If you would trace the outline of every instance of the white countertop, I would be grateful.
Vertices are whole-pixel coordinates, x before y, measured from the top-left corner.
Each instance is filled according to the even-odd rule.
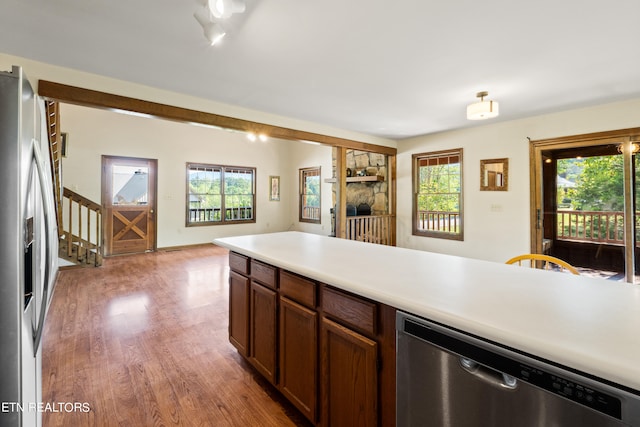
[[[297,232],[276,233],[214,239],[216,244],[268,263],[426,318],[640,391],[640,286],[540,270],[435,253],[372,244]]]

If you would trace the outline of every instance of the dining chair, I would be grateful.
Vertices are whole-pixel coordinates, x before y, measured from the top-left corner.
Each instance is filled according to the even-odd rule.
[[[575,275],[580,275],[579,271],[574,267],[568,263],[558,258],[543,254],[524,254],[512,258],[505,262],[508,264],[514,264],[527,266],[527,260],[529,268],[538,268],[548,270],[568,271]]]

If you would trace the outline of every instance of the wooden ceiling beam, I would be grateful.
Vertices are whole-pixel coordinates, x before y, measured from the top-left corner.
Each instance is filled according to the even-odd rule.
[[[240,131],[262,133],[270,137],[288,140],[310,141],[328,145],[378,153],[395,156],[397,152],[396,148],[373,144],[294,129],[277,126],[226,116],[194,110],[118,95],[63,84],[39,79],[38,86],[38,94],[46,99],[66,103],[110,110],[122,110],[185,123],[196,123]]]

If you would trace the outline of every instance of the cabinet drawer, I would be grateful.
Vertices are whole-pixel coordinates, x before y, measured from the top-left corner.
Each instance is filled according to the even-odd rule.
[[[233,252],[229,252],[229,265],[231,269],[242,274],[248,275],[250,271],[249,257]]]
[[[377,305],[374,303],[355,296],[349,295],[327,287],[324,287],[322,295],[322,309],[325,315],[332,317],[342,323],[364,333],[371,335],[375,335],[377,331]]]
[[[277,271],[276,267],[254,260],[251,260],[251,274],[252,278],[260,283],[273,289],[276,289],[277,277]]]
[[[285,271],[280,271],[280,293],[297,302],[312,308],[316,308],[316,283],[310,280]]]

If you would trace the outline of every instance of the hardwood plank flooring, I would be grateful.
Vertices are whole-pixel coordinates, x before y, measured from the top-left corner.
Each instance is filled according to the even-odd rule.
[[[228,340],[228,252],[211,244],[182,250],[106,258],[102,267],[61,270],[48,316],[43,339],[43,403],[87,403],[91,411],[71,411],[45,412],[42,419],[45,427],[76,426],[310,426],[306,419],[291,405],[242,358]]]

